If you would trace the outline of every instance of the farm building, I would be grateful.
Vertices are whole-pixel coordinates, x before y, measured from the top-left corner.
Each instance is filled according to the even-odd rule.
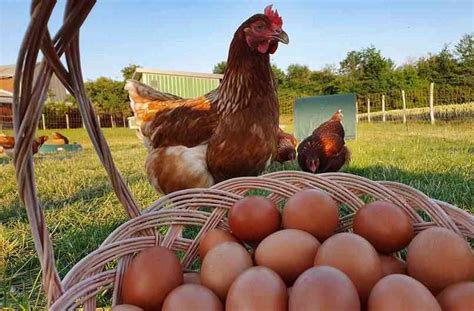
[[[168,71],[145,68],[137,68],[133,76],[134,79],[146,84],[160,91],[180,96],[186,98],[193,98],[203,95],[217,87],[224,76],[220,74],[198,73],[190,72]]]
[[[5,65],[0,67],[0,128],[12,128],[12,113],[13,91],[13,85],[15,70],[15,65]],[[57,77],[53,74],[49,87],[49,91],[48,95],[50,99],[57,101],[62,101],[66,99],[67,93],[65,88]],[[41,65],[41,64],[37,62],[35,70],[35,75]]]

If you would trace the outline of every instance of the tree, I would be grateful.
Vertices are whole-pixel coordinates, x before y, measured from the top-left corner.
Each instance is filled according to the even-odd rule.
[[[360,67],[361,63],[361,52],[354,51],[350,51],[347,55],[345,59],[340,62],[340,72],[343,74],[350,76],[355,76]]]
[[[311,71],[306,65],[292,64],[290,66],[289,64],[287,71],[287,75],[289,80],[301,82],[305,82],[309,81],[311,75]]]
[[[284,82],[286,79],[286,75],[284,71],[277,67],[277,65],[273,64],[271,66],[273,74],[278,86],[281,86]]]
[[[218,63],[214,66],[213,73],[216,74],[224,74],[227,64],[227,62],[226,61],[222,61]]]
[[[470,87],[474,87],[474,33],[470,34],[465,34],[457,44],[456,44],[454,52],[458,59],[459,65],[458,63],[459,84],[466,85]]]
[[[463,84],[460,78],[458,70],[458,63],[453,54],[449,49],[450,48],[446,45],[438,54],[430,55],[428,57],[420,58],[417,64],[419,75],[424,78],[432,82],[440,83],[441,84],[445,83],[452,84]]]
[[[129,110],[129,107],[127,94],[124,90],[124,82],[112,80],[111,78],[101,77],[93,81],[89,81],[85,83],[86,92],[89,98],[92,102],[96,110],[97,110],[101,113],[116,114],[120,114]]]
[[[363,94],[385,91],[389,88],[390,84],[389,82],[394,68],[394,62],[390,59],[382,56],[380,50],[378,50],[372,46],[361,50],[349,52],[344,60],[340,64],[340,72],[348,78],[349,88],[352,91],[357,91]]]
[[[132,77],[137,68],[142,68],[138,65],[134,64],[129,64],[121,70],[122,74],[124,80],[132,79]]]
[[[455,48],[455,52],[456,56],[458,56],[460,63],[464,63],[468,65],[474,66],[474,33],[470,33],[472,34],[464,34],[464,35],[456,45]]]

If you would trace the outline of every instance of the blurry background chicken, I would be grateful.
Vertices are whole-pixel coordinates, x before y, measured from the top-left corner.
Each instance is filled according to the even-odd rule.
[[[345,135],[342,123],[342,113],[340,109],[327,121],[322,124],[308,137],[302,141],[298,147],[298,162],[302,170],[314,173],[334,172],[340,170],[342,166],[350,161],[350,151],[345,145]]]
[[[51,138],[48,142],[48,144],[69,144],[69,139],[65,136],[58,132],[53,132],[51,136]]]
[[[15,139],[13,136],[9,136],[2,134],[0,134],[0,151],[3,152],[9,156],[13,156],[14,147],[15,143]],[[44,142],[48,140],[48,136],[41,136],[33,140],[32,147],[33,154],[36,154],[44,143]]]
[[[287,161],[291,161],[296,159],[296,149],[298,142],[296,138],[291,134],[284,132],[280,127],[279,129],[277,139],[277,154],[274,160],[280,163],[283,163]]]
[[[158,192],[167,193],[187,188],[208,187],[217,182],[230,178],[242,176],[257,175],[263,171],[276,153],[277,143],[279,112],[276,85],[273,79],[269,55],[276,52],[279,42],[287,44],[289,40],[287,35],[282,29],[282,20],[278,13],[269,7],[265,8],[264,14],[256,14],[244,22],[237,30],[230,45],[226,68],[222,82],[217,89],[201,97],[193,99],[183,99],[173,95],[159,92],[136,81],[129,80],[126,85],[140,133],[149,151],[145,166],[148,177],[152,185]]]

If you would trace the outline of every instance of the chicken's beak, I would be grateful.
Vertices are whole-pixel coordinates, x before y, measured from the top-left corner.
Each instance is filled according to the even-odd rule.
[[[281,29],[273,35],[273,38],[280,42],[284,44],[289,44],[289,38],[286,32]]]

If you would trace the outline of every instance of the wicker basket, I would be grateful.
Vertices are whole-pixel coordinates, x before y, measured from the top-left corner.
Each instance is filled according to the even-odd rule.
[[[431,199],[422,193],[405,185],[392,182],[372,181],[358,176],[341,173],[314,175],[301,172],[280,172],[257,177],[238,178],[223,182],[209,189],[196,189],[180,191],[163,197],[141,212],[130,191],[114,165],[109,148],[102,134],[90,102],[85,95],[79,55],[79,30],[94,4],[94,0],[68,1],[63,25],[52,40],[46,27],[56,2],[52,0],[32,0],[31,19],[19,54],[15,79],[14,106],[14,126],[17,140],[14,160],[20,197],[26,207],[34,241],[42,269],[42,282],[51,310],[64,310],[83,305],[86,310],[95,310],[97,294],[108,288],[113,288],[113,304],[118,303],[123,274],[134,253],[149,247],[160,245],[181,252],[183,267],[188,270],[196,259],[199,240],[202,234],[217,227],[228,230],[227,211],[234,202],[253,189],[265,190],[266,195],[276,202],[281,202],[302,189],[317,188],[327,192],[343,206],[345,216],[340,219],[338,231],[346,231],[351,229],[353,213],[363,205],[362,196],[390,201],[405,211],[413,221],[417,232],[433,226],[445,227],[464,237],[474,238],[474,216],[449,204]],[[98,249],[84,258],[71,269],[64,279],[60,280],[55,266],[52,244],[36,190],[32,156],[30,147],[35,133],[35,126],[30,125],[38,123],[47,93],[47,87],[53,71],[77,100],[87,130],[100,159],[109,176],[115,192],[131,219],[115,230]],[[194,239],[183,238],[182,231],[187,226],[199,227],[199,231]],[[34,80],[34,69],[40,48],[45,58],[42,68]],[[60,58],[65,53],[67,68],[61,63]],[[112,263],[117,263],[113,269],[104,269]],[[160,234],[162,227],[167,227],[166,234]],[[417,211],[424,211],[423,219]]]

